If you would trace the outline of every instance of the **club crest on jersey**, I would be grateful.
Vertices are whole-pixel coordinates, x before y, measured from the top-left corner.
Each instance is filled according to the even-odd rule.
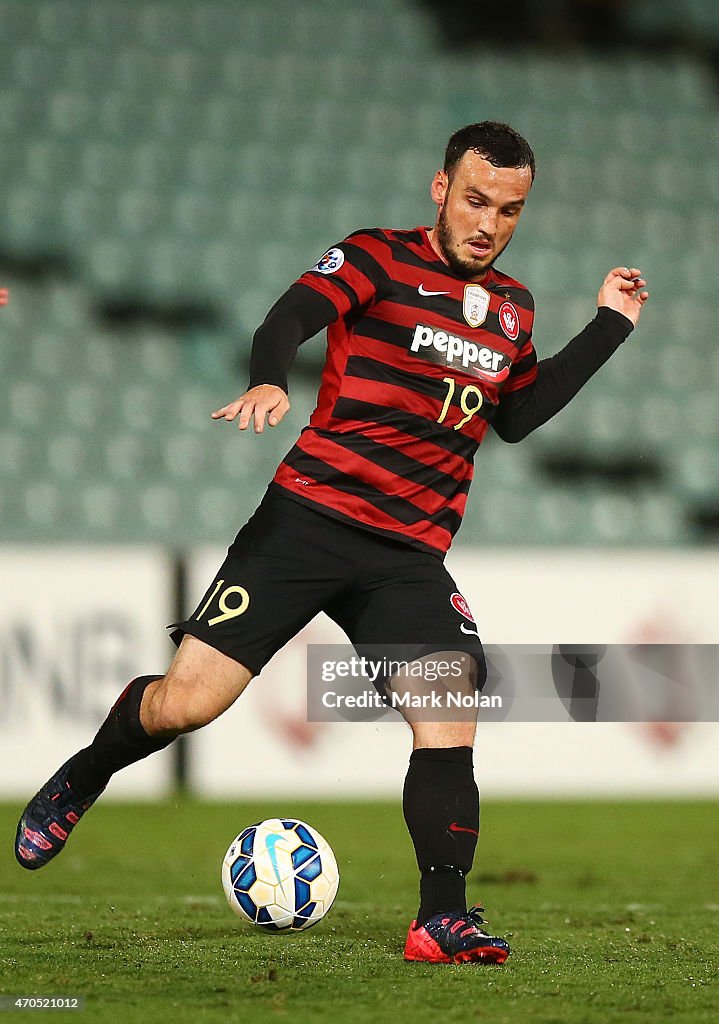
[[[450,601],[454,609],[467,619],[473,623],[475,623],[475,621],[468,604],[465,598],[459,592],[455,592],[450,596]]]
[[[331,274],[337,271],[343,266],[345,259],[343,251],[338,248],[331,248],[322,256],[318,262],[312,269],[323,274]]]
[[[516,341],[519,336],[520,330],[520,324],[519,315],[514,305],[510,302],[504,302],[500,308],[498,315],[500,326],[507,337],[512,341]]]
[[[466,321],[471,327],[476,328],[482,325],[485,321],[489,309],[490,299],[490,295],[481,285],[466,285],[464,290],[463,309],[463,314]]]
[[[508,377],[512,358],[507,354],[458,336],[421,324],[416,324],[410,347],[412,353],[421,353],[421,357],[438,364],[450,366],[492,383],[500,383]]]

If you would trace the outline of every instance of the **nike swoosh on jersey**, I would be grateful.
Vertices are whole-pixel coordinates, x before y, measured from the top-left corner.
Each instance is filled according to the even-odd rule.
[[[442,295],[447,295],[451,293],[448,291],[435,291],[425,290],[423,285],[421,283],[418,287],[419,294],[425,297],[435,296]]]

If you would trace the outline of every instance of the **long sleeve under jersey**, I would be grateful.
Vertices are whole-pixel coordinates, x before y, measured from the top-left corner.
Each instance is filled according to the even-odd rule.
[[[525,387],[500,396],[499,406],[491,425],[502,440],[512,443],[520,441],[563,409],[579,391],[612,355],[633,330],[633,325],[627,317],[608,307],[600,307],[595,318],[557,354],[536,362],[536,378]],[[337,311],[329,299],[300,283],[294,283],[274,305],[254,335],[250,368],[250,387],[265,383],[277,385],[288,394],[288,374],[300,345],[324,329],[337,318]]]

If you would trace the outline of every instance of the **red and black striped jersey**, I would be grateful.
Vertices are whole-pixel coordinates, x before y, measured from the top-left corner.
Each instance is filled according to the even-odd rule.
[[[307,426],[278,468],[272,482],[305,503],[321,507],[323,512],[443,556],[460,526],[473,473],[473,458],[497,410],[502,394],[530,385],[536,377],[537,358],[532,344],[533,300],[526,287],[492,267],[481,283],[468,283],[454,274],[433,249],[424,226],[413,230],[370,229],[358,231],[328,251],[299,281],[331,300],[338,317],[327,329],[327,354],[316,407]]]

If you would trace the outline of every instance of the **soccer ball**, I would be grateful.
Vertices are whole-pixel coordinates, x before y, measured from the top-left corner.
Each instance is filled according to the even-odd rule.
[[[307,929],[320,921],[330,909],[339,887],[339,870],[331,847],[313,827],[295,819],[271,818],[243,830],[231,843],[222,865],[222,883],[229,905],[243,920],[269,931],[298,931]]]

